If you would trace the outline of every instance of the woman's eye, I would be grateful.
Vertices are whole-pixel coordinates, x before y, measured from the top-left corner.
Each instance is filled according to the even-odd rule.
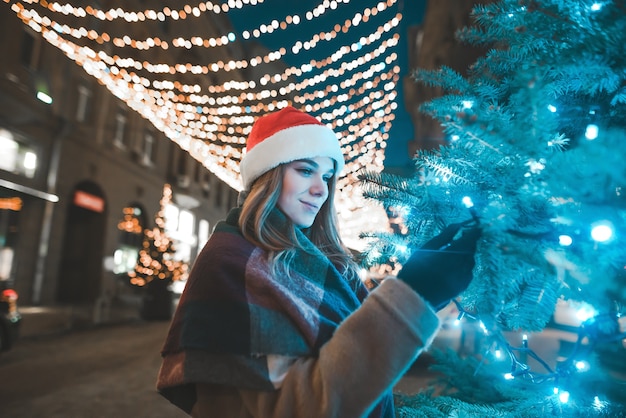
[[[311,175],[313,171],[309,168],[298,168],[297,171],[304,175]]]

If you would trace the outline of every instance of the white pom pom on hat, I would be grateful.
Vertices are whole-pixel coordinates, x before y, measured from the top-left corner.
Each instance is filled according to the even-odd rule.
[[[249,191],[253,181],[266,172],[282,164],[302,159],[320,157],[329,157],[336,161],[336,174],[340,173],[344,166],[344,157],[336,134],[328,127],[314,117],[293,107],[289,106],[278,111],[263,116],[257,119],[253,125],[247,140],[245,155],[241,161],[240,168],[244,189]]]

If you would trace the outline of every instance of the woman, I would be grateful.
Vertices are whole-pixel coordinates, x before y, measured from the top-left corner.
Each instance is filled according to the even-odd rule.
[[[473,252],[455,256],[466,263],[459,270],[421,274],[431,266],[424,256],[413,255],[401,280],[387,279],[369,295],[358,279],[357,266],[342,243],[337,230],[333,202],[336,180],[344,165],[342,152],[335,133],[313,117],[290,107],[257,119],[250,133],[241,171],[246,197],[241,206],[232,210],[225,221],[219,223],[195,263],[176,312],[162,352],[163,360],[156,387],[162,395],[194,417],[244,418],[305,417],[323,418],[394,417],[391,389],[416,358],[431,342],[439,326],[434,307],[444,303],[464,289],[471,279]],[[433,280],[442,282],[443,291],[429,289],[428,283]],[[429,294],[427,300],[418,293]]]

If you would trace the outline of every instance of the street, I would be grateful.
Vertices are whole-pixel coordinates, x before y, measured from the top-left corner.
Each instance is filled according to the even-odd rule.
[[[89,417],[142,418],[166,418],[187,417],[184,413],[156,393],[155,386],[156,376],[160,362],[159,353],[169,322],[135,322],[43,337],[22,339],[12,350],[0,356],[0,417],[5,418],[85,418]]]
[[[135,320],[128,323],[20,339],[12,351],[0,355],[0,418],[29,418],[33,417],[52,418],[182,418],[188,416],[156,393],[155,386],[156,376],[160,363],[159,352],[169,325],[167,321],[150,322]],[[405,393],[413,393],[428,380],[431,374],[422,370],[419,374],[404,377],[396,388]]]
[[[43,336],[32,336],[21,339],[11,351],[0,355],[0,418],[29,418],[33,417],[52,418],[149,418],[182,418],[188,416],[159,395],[155,389],[156,376],[160,363],[159,352],[169,325],[167,321],[143,321],[136,319],[129,322]],[[395,387],[396,391],[411,394],[424,387],[434,375],[424,369],[428,366],[428,355],[422,355],[416,364]],[[544,334],[532,343],[550,364],[554,362],[562,336],[552,331]],[[443,328],[433,345],[459,349],[460,328]],[[469,335],[466,341],[466,350],[472,344],[473,338]]]

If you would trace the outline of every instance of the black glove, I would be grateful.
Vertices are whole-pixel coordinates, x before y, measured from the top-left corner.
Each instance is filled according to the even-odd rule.
[[[473,277],[472,273],[475,263],[474,258],[477,242],[482,232],[479,225],[467,226],[474,221],[469,221],[461,223],[452,224],[447,227],[438,235],[429,241],[411,255],[398,274],[399,278],[409,285],[438,311],[447,305],[451,299],[455,297],[468,287]],[[462,227],[466,227],[459,238],[455,240],[455,236]]]

